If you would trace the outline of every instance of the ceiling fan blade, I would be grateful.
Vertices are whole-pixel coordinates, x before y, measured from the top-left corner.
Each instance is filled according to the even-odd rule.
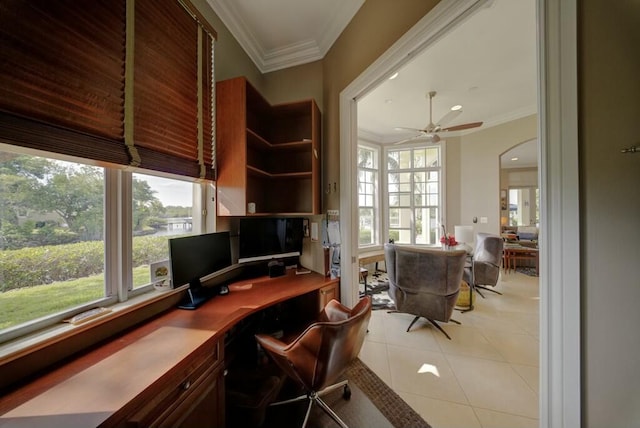
[[[412,137],[401,140],[393,143],[393,145],[398,145],[407,143],[412,141],[421,140],[425,140],[431,143],[435,143],[439,141],[440,141],[440,137],[436,134],[432,133],[422,133]]]
[[[451,110],[443,116],[437,123],[437,127],[441,129],[447,124],[454,120],[454,119],[462,113],[462,110],[458,110],[454,111]]]
[[[426,132],[426,130],[424,129],[413,128],[405,127],[394,127],[394,130],[401,131],[421,132]]]
[[[393,143],[393,145],[398,145],[413,141],[422,137],[424,136],[421,134],[411,137],[407,138],[406,138]]]
[[[442,129],[442,131],[449,131],[449,132],[469,129],[481,126],[484,122],[471,122],[473,123],[469,123],[457,125]]]

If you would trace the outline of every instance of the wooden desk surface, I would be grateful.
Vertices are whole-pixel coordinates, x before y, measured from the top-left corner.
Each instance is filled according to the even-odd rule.
[[[190,355],[204,347],[223,346],[225,332],[249,315],[277,303],[318,290],[327,285],[337,282],[316,273],[300,275],[291,272],[285,276],[271,279],[267,277],[246,280],[232,284],[228,295],[215,297],[195,310],[174,309],[90,351],[57,369],[51,371],[0,399],[0,427],[45,426],[49,427],[98,426],[124,410],[130,402],[163,379],[188,368]]]
[[[384,261],[385,258],[383,249],[378,250],[363,252],[358,254],[359,265],[365,265],[382,261]]]

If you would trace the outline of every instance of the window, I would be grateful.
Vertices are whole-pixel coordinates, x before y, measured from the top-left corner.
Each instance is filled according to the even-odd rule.
[[[387,150],[388,231],[388,238],[397,243],[412,244],[433,245],[437,243],[439,238],[439,227],[442,215],[441,184],[442,178],[440,147],[435,146],[391,150]]]
[[[169,259],[168,239],[193,234],[193,218],[192,214],[193,196],[193,183],[148,175],[133,173],[132,242],[133,288],[148,285],[151,281],[150,267],[151,263]]]
[[[379,226],[378,191],[379,161],[379,149],[367,146],[361,145],[358,148],[358,190],[359,212],[359,246],[364,247],[379,244],[378,234]]]
[[[195,184],[191,182],[151,176],[28,154],[23,150],[13,150],[8,146],[0,146],[0,198],[3,202],[0,211],[0,342],[62,320],[86,308],[112,304],[153,288],[150,284],[150,263],[168,258],[168,239],[173,236],[192,233],[192,215]],[[129,237],[117,230],[125,218],[130,219],[131,231]],[[118,277],[124,266],[134,266],[128,274]],[[122,203],[120,195],[131,195],[131,203]],[[122,248],[122,256],[109,256],[116,248]]]
[[[518,188],[509,188],[509,225],[512,226],[535,225],[539,225],[539,192],[537,187],[518,187]]]
[[[87,308],[111,304],[151,290],[149,264],[167,257],[170,234],[202,233],[207,225],[205,205],[207,185],[194,183],[215,178],[215,103],[214,48],[216,32],[189,2],[142,0],[135,2],[89,2],[84,9],[71,2],[16,2],[0,16],[0,45],[9,55],[0,64],[0,185],[0,343],[58,322]],[[164,177],[188,177],[169,180],[132,172],[145,170]],[[100,31],[96,31],[96,16],[100,16]],[[191,218],[192,211],[198,219],[196,225]],[[162,192],[167,185],[174,189],[170,192]],[[179,194],[184,200],[172,201]]]

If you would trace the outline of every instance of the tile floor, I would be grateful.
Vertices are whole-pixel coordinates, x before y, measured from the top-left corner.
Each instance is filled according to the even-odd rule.
[[[385,310],[374,310],[370,321],[369,332],[359,356],[368,366],[422,416],[434,428],[533,428],[538,426],[539,310],[539,295],[538,278],[519,273],[501,274],[497,290],[503,292],[503,296],[483,291],[485,298],[477,297],[474,310],[466,313],[455,312],[452,317],[463,324],[440,323],[453,339],[448,339],[423,319],[416,322],[409,333],[405,331],[414,316],[406,314],[390,313]]]

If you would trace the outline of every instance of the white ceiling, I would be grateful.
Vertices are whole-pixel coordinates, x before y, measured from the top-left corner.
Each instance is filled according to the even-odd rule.
[[[429,104],[427,95],[430,90],[438,92],[433,101],[433,120],[436,124],[455,103],[463,105],[463,112],[447,125],[452,126],[464,123],[482,121],[482,127],[462,132],[468,133],[537,113],[536,89],[537,85],[535,0],[493,0],[485,7],[458,25],[400,69],[397,79],[386,81],[358,101],[358,124],[360,137],[385,145],[416,134],[397,131],[395,127],[424,128],[429,122]],[[262,72],[272,71],[318,60],[322,58],[364,2],[359,0],[207,0],[211,6]],[[537,165],[536,143],[531,143],[527,151],[520,147],[517,154],[520,166]]]
[[[361,6],[365,0],[207,0],[210,5],[253,61],[259,70],[264,73],[322,59],[327,52]]]

